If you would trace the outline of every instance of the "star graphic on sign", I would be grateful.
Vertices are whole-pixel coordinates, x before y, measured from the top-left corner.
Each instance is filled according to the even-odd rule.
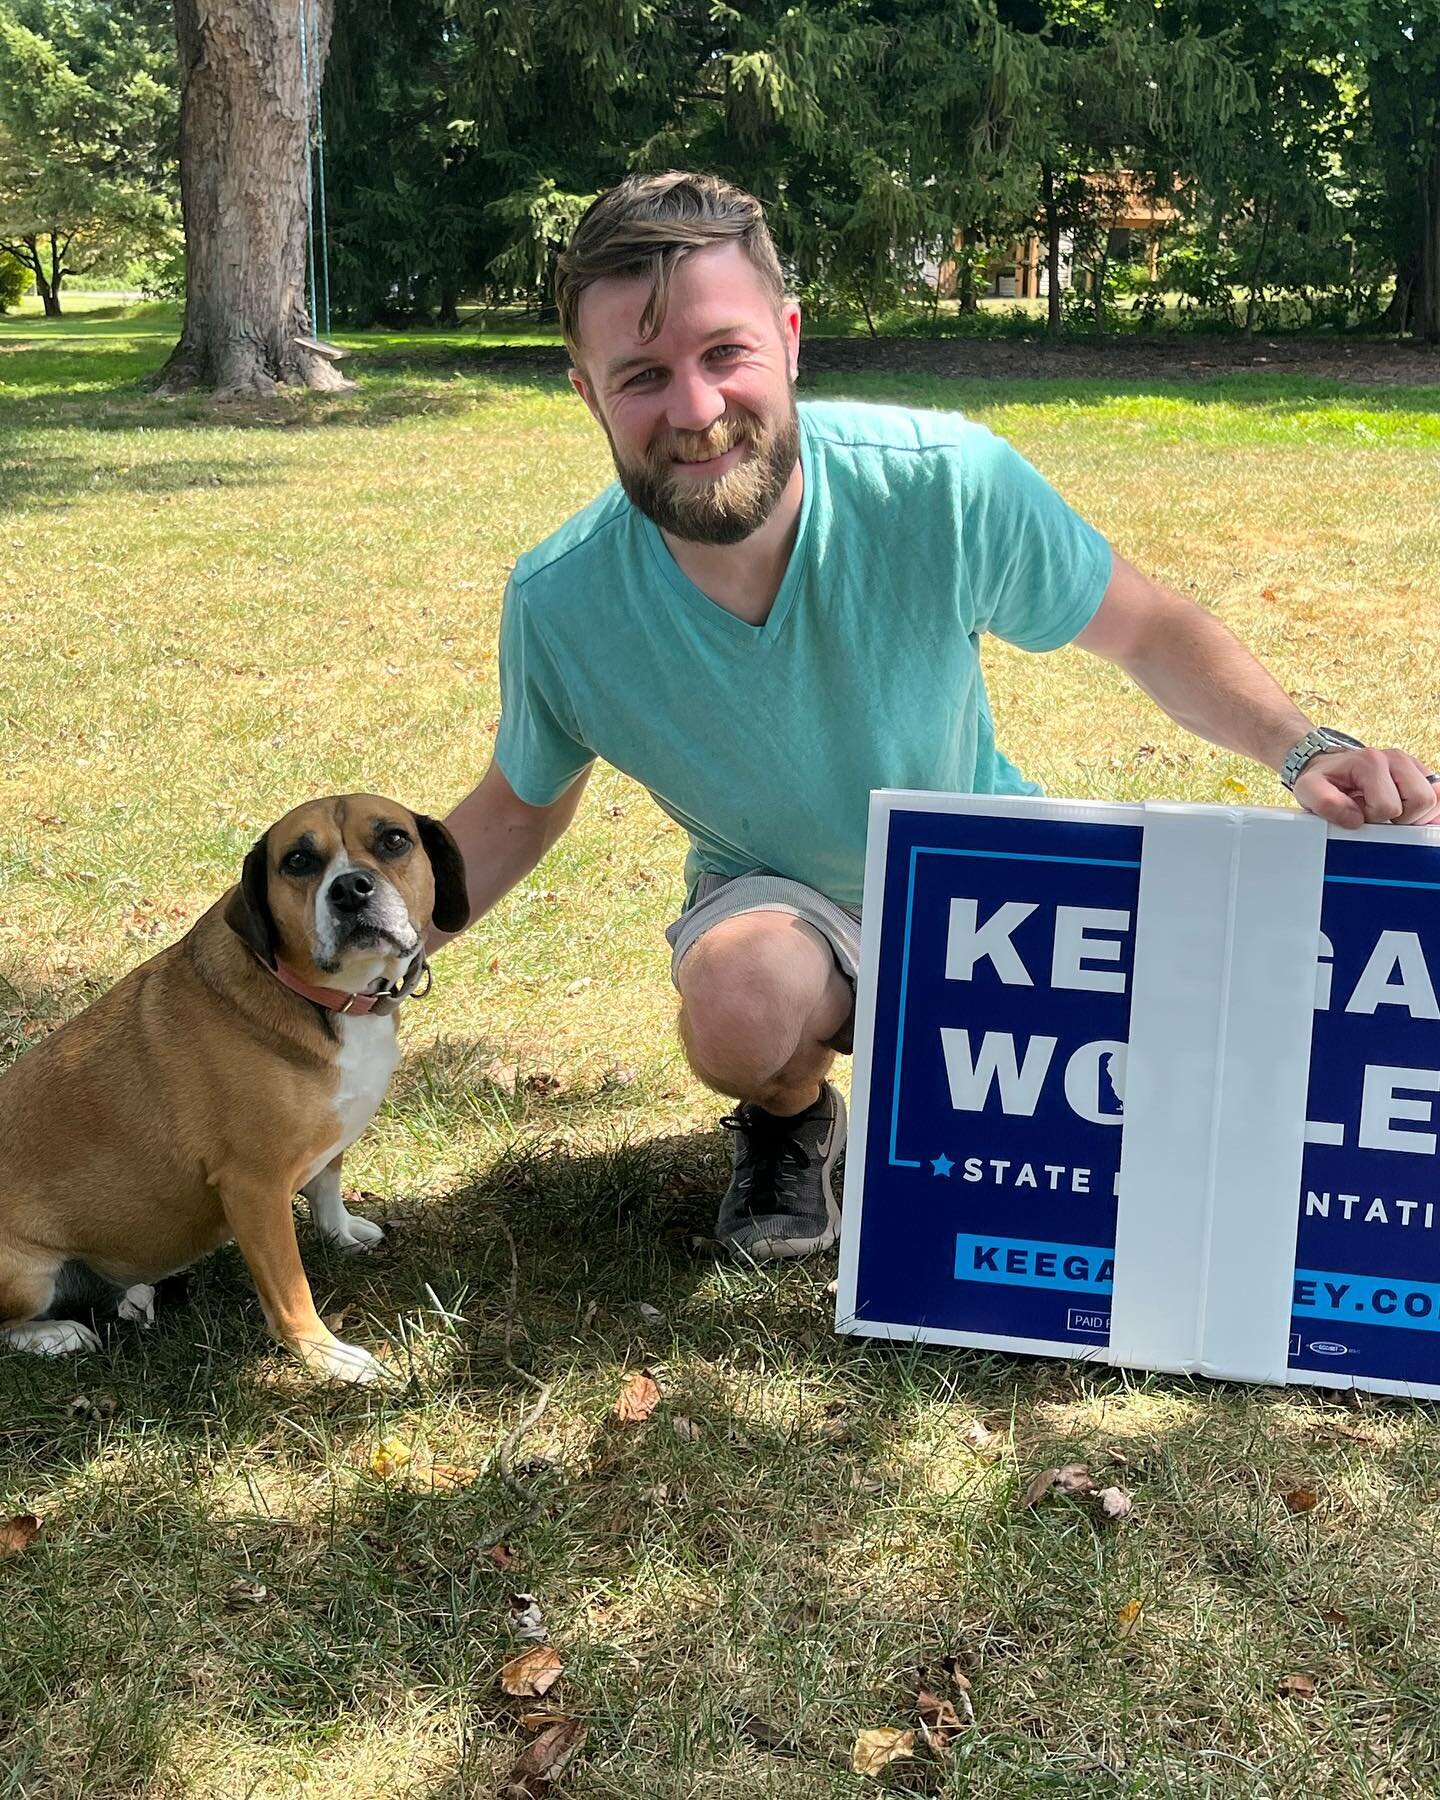
[[[943,1153],[932,1161],[932,1166],[935,1176],[949,1177],[955,1164]]]

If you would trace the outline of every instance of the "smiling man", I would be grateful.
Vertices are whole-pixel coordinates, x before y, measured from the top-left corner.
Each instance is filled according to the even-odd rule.
[[[723,1122],[734,1134],[734,1172],[716,1224],[721,1242],[752,1259],[800,1255],[833,1243],[840,1218],[834,1171],[846,1136],[843,1100],[826,1078],[835,1054],[850,1048],[868,795],[879,786],[1013,794],[1039,791],[997,749],[977,651],[984,632],[1038,653],[1072,642],[1120,666],[1187,729],[1276,769],[1304,806],[1338,824],[1427,822],[1440,814],[1428,776],[1413,757],[1316,728],[1214,617],[1131,568],[1009,445],[959,416],[853,404],[794,402],[801,328],[757,200],[710,175],[671,173],[630,178],[591,206],[561,261],[556,293],[576,391],[608,437],[619,482],[518,563],[507,592],[500,642],[502,717],[492,768],[447,822],[464,854],[474,918],[531,871],[572,820],[594,758],[602,757],[640,781],[690,836],[687,909],[668,931],[684,1049],[700,1080],[739,1103]]]

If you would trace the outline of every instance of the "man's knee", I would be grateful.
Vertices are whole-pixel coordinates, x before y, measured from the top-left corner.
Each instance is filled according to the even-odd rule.
[[[693,1057],[703,1063],[741,1059],[783,1065],[801,1044],[816,1014],[835,1008],[830,989],[840,978],[827,942],[811,927],[788,914],[756,911],[723,921],[704,934],[682,960],[676,977],[682,1001],[682,1030]]]

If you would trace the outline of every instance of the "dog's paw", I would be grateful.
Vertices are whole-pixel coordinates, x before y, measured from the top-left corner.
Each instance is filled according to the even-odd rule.
[[[367,1385],[385,1380],[387,1375],[384,1365],[367,1351],[332,1338],[327,1342],[314,1342],[295,1346],[296,1352],[312,1372],[326,1379],[353,1385]]]
[[[137,1321],[148,1327],[154,1325],[156,1290],[154,1286],[142,1283],[129,1287],[121,1298],[117,1307],[118,1318],[125,1321]]]
[[[349,1254],[355,1254],[370,1250],[384,1242],[386,1233],[380,1226],[365,1218],[346,1213],[333,1230],[325,1233],[326,1240],[337,1248]]]
[[[97,1351],[101,1348],[100,1339],[93,1330],[75,1321],[62,1320],[25,1321],[2,1328],[0,1336],[14,1348],[36,1355],[56,1356],[85,1351]]]

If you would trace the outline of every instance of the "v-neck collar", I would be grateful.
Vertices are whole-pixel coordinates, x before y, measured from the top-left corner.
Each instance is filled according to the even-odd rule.
[[[814,500],[814,466],[803,408],[797,408],[800,440],[799,454],[802,477],[802,498],[796,533],[782,581],[765,621],[755,626],[713,600],[686,575],[675,560],[661,532],[654,522],[635,509],[635,515],[659,577],[693,614],[697,622],[730,638],[737,645],[760,649],[772,647],[783,630],[800,585]]]

